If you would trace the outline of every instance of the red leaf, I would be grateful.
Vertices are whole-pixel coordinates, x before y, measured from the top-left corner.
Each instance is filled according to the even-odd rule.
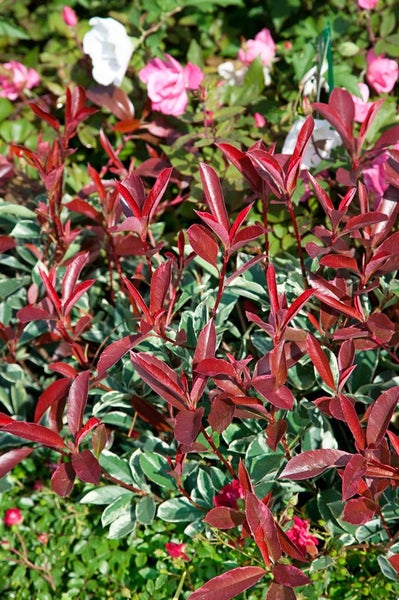
[[[295,594],[292,588],[279,584],[272,582],[269,587],[267,595],[265,600],[295,600],[296,598]]]
[[[46,273],[41,269],[39,267],[39,273],[46,290],[47,294],[53,305],[59,316],[61,312],[61,302],[59,297],[54,287]]]
[[[296,545],[287,535],[285,531],[281,529],[281,528],[277,523],[277,528],[279,537],[279,541],[283,552],[285,552],[289,556],[294,559],[303,562],[307,562],[307,557],[303,553]]]
[[[43,109],[36,104],[30,101],[29,105],[31,109],[40,120],[43,120],[49,124],[54,130],[58,132],[60,128],[60,124],[58,120],[54,117],[46,110]]]
[[[272,572],[276,582],[282,585],[290,587],[295,587],[309,584],[311,581],[300,569],[292,565],[284,564],[278,564],[273,567]]]
[[[75,287],[73,294],[64,301],[63,306],[63,312],[66,317],[73,307],[84,293],[97,281],[93,279],[82,282]]]
[[[314,366],[321,377],[326,384],[330,389],[335,390],[335,383],[333,375],[327,358],[323,351],[319,342],[313,335],[309,333],[306,340],[306,344],[308,353]]]
[[[137,413],[145,422],[149,423],[158,431],[164,431],[170,432],[172,428],[169,422],[163,414],[152,404],[144,399],[137,396],[131,396],[131,401],[133,407]]]
[[[344,228],[339,235],[340,236],[344,235],[352,231],[357,231],[361,228],[363,228],[374,224],[383,222],[388,220],[388,217],[383,213],[377,211],[373,211],[368,213],[357,215],[349,219],[346,224]]]
[[[199,362],[196,367],[195,371],[201,374],[206,375],[212,377],[212,376],[225,375],[229,377],[235,378],[236,374],[235,370],[232,364],[223,359],[213,358],[207,358]]]
[[[255,494],[249,492],[246,496],[246,518],[254,538],[259,526],[261,527],[262,533],[261,539],[266,545],[268,556],[265,556],[262,551],[266,563],[270,564],[268,557],[269,556],[275,563],[281,558],[282,551],[279,539],[277,527],[270,509],[257,498]],[[257,536],[259,539],[259,534]]]
[[[222,242],[224,248],[229,248],[230,243],[228,230],[226,230],[222,224],[218,221],[216,217],[209,213],[196,210],[194,211],[204,222],[216,235]]]
[[[366,523],[372,519],[375,513],[376,507],[374,502],[366,498],[358,497],[347,501],[344,506],[343,519],[348,522],[355,525],[362,525]]]
[[[274,315],[276,315],[280,307],[277,286],[275,270],[272,264],[270,263],[267,269],[266,277],[268,290],[270,301],[271,310]]]
[[[202,360],[214,357],[216,349],[216,330],[214,320],[210,319],[203,329],[201,331],[199,335],[194,353],[193,362],[193,368],[195,369],[196,365]]]
[[[112,343],[108,346],[105,349],[101,354],[97,365],[98,373],[97,379],[102,379],[106,373],[106,371],[118,362],[125,354],[131,350],[138,344],[145,339],[146,335],[141,334],[127,335],[123,338]]]
[[[319,263],[324,266],[336,269],[347,269],[359,274],[359,269],[357,263],[355,259],[351,257],[337,254],[330,254],[326,255],[319,259]]]
[[[4,453],[0,457],[0,479],[4,476],[32,452],[34,448],[28,447],[21,447],[9,451]]]
[[[199,224],[195,224],[190,226],[187,232],[190,244],[197,255],[210,264],[217,268],[216,266],[219,247],[214,237],[205,226]]]
[[[3,253],[7,251],[16,247],[16,243],[14,239],[10,236],[6,235],[0,235],[0,253]]]
[[[238,469],[238,476],[240,484],[244,492],[244,494],[249,493],[254,493],[253,486],[248,472],[245,466],[243,461],[240,458]]]
[[[199,168],[200,175],[205,195],[206,200],[212,214],[215,218],[223,227],[228,232],[230,228],[230,224],[220,181],[216,173],[212,167],[203,163],[200,163]]]
[[[66,413],[69,429],[74,437],[81,428],[85,409],[87,402],[89,386],[90,372],[91,371],[87,370],[80,373],[72,383],[69,392],[68,396]]]
[[[367,460],[359,454],[354,454],[348,462],[344,470],[342,477],[342,499],[344,502],[353,496],[358,492],[358,486],[361,479],[366,473]]]
[[[247,152],[247,154],[251,159],[258,173],[269,185],[274,194],[279,198],[284,198],[286,190],[285,189],[283,172],[279,163],[271,154],[263,150],[254,149]]]
[[[94,484],[98,484],[100,478],[101,472],[101,468],[98,461],[89,449],[85,449],[84,451],[78,454],[72,454],[71,461],[72,459],[72,465],[77,475],[80,480],[85,482]]]
[[[253,191],[257,193],[257,195],[261,195],[262,189],[262,181],[248,156],[238,148],[226,143],[215,144],[224,154],[229,161],[234,165],[241,174],[245,177]]]
[[[312,108],[320,113],[320,115],[328,121],[336,130],[339,134],[346,149],[351,157],[354,155],[354,139],[352,130],[353,126],[353,122],[348,127],[341,117],[341,114],[336,109],[331,101],[332,96],[330,96],[330,102],[328,105],[323,103],[312,103]],[[349,102],[353,102],[351,98],[350,98]]]
[[[252,209],[253,203],[251,203],[242,209],[239,213],[235,219],[233,224],[230,229],[229,233],[229,237],[231,242],[233,241],[235,235],[242,224],[244,222],[250,211]]]
[[[399,573],[399,554],[395,554],[387,558],[393,568]]]
[[[164,307],[166,295],[167,295],[171,281],[171,260],[167,260],[158,267],[152,274],[150,292],[150,313],[153,315]]]
[[[17,311],[17,318],[23,323],[29,322],[37,320],[50,319],[54,319],[54,314],[52,314],[47,311],[37,307],[31,306],[27,306]]]
[[[294,395],[288,387],[284,386],[281,386],[274,391],[264,393],[264,397],[274,406],[281,409],[286,410],[291,410],[294,404]]]
[[[75,479],[75,472],[70,462],[66,462],[68,463],[63,463],[57,467],[53,474],[51,478],[51,486],[56,494],[62,497],[66,497],[71,491],[73,487]]]
[[[82,270],[87,263],[89,256],[89,252],[83,253],[77,256],[68,266],[63,277],[62,284],[62,296],[65,304],[67,300],[73,293]]]
[[[34,420],[35,422],[39,421],[45,412],[53,403],[57,402],[66,396],[72,381],[68,378],[63,378],[55,381],[51,383],[48,387],[41,395],[36,406],[34,416]]]
[[[227,530],[243,524],[245,520],[244,514],[239,511],[225,506],[213,508],[209,511],[203,521],[212,527],[215,527],[222,530]]]
[[[242,592],[254,586],[264,575],[266,571],[259,567],[247,566],[245,567],[238,567],[215,577],[203,585],[189,596],[188,600],[216,600],[230,600]]]
[[[167,186],[169,182],[173,171],[173,167],[169,167],[162,170],[156,180],[148,196],[145,201],[142,210],[142,215],[147,217],[149,222],[152,219],[156,211],[156,209],[164,194]]]
[[[384,392],[379,396],[372,406],[368,418],[366,433],[367,446],[371,446],[378,447],[386,433],[388,427],[393,414],[397,406],[399,399],[399,386],[395,386]]]
[[[79,445],[84,438],[95,428],[101,423],[100,419],[96,417],[91,417],[81,429],[77,432],[76,437],[76,445],[79,446]]]
[[[293,153],[287,165],[287,169],[288,175],[294,167],[295,169],[299,159],[299,164],[301,162],[307,146],[314,129],[314,121],[313,116],[309,115],[304,122],[299,133]]]
[[[131,352],[131,360],[136,370],[146,384],[150,386],[153,390],[157,394],[171,405],[180,410],[186,410],[186,396],[181,381],[174,371],[167,365],[155,357],[145,353],[135,353]]]
[[[352,455],[346,452],[334,449],[318,449],[306,451],[296,456],[289,460],[286,466],[280,475],[280,478],[287,478],[293,480],[302,480],[320,475],[329,468],[334,467],[342,467],[346,465]]]
[[[71,201],[65,204],[69,211],[75,212],[81,214],[94,221],[101,224],[102,218],[102,214],[98,211],[86,201],[76,198]]]
[[[302,308],[314,293],[313,289],[307,289],[302,292],[299,297],[295,299],[295,300],[288,308],[281,325],[281,330],[283,330]]]
[[[267,426],[265,433],[266,433],[266,440],[268,447],[275,451],[278,445],[282,438],[285,434],[287,429],[287,422],[283,419],[279,419],[277,422],[271,423]]]
[[[330,216],[332,211],[334,210],[334,206],[330,198],[325,191],[321,186],[318,181],[309,171],[307,175],[308,176],[313,188],[317,198],[319,201],[323,209],[327,216]]]
[[[232,421],[234,417],[235,412],[235,408],[234,404],[229,399],[218,396],[212,400],[211,407],[208,416],[208,422],[211,427],[214,431],[221,433],[229,426]]]
[[[387,431],[387,434],[393,448],[397,455],[399,456],[399,439],[393,432],[389,431]]]
[[[354,406],[350,399],[340,393],[339,398],[340,406],[346,422],[355,440],[356,446],[359,451],[363,451],[365,448],[365,430],[361,426],[359,419]]]
[[[367,327],[373,336],[374,340],[381,344],[389,343],[395,331],[395,324],[390,320],[386,314],[382,313],[372,313],[366,322]]]
[[[42,445],[58,449],[64,448],[65,446],[63,439],[55,432],[39,424],[19,421],[14,421],[2,427],[1,430],[27,440],[40,443]]]
[[[174,436],[179,443],[189,446],[191,446],[196,439],[201,428],[204,411],[203,406],[194,411],[182,410],[178,412],[175,419],[174,432]]]

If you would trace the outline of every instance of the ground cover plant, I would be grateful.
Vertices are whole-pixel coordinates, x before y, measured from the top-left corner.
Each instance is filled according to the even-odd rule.
[[[67,6],[54,2],[45,8],[30,2],[9,3],[1,44],[7,59],[0,69],[0,261],[1,408],[0,413],[2,538],[3,576],[10,599],[50,595],[127,598],[254,599],[398,597],[399,364],[398,285],[399,128],[396,95],[399,45],[393,1],[324,2],[242,3],[237,0],[160,2],[73,4]],[[61,550],[68,538],[74,542],[70,553]]]

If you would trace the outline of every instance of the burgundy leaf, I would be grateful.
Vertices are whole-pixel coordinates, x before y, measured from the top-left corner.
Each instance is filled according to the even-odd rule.
[[[72,465],[75,471],[78,478],[82,481],[87,483],[98,484],[100,478],[101,472],[101,468],[98,461],[89,449],[85,449],[83,452],[76,454],[72,454],[71,461],[72,459]]]
[[[51,383],[48,387],[41,395],[36,406],[34,416],[34,420],[35,422],[39,421],[45,412],[53,403],[57,402],[63,398],[66,398],[67,393],[71,384],[71,378],[63,378],[55,381]]]
[[[39,107],[35,102],[28,102],[31,109],[39,119],[48,123],[55,131],[59,132],[60,124],[58,120],[54,117],[46,109]],[[43,102],[43,106],[45,106],[44,104]]]
[[[225,375],[234,378],[236,374],[235,370],[232,364],[223,359],[213,358],[207,358],[203,360],[198,363],[195,369],[198,373],[212,377],[212,376]]]
[[[279,198],[284,198],[286,190],[285,190],[283,173],[279,162],[269,153],[264,150],[254,150],[248,152],[247,154],[251,159],[257,171],[262,179],[266,180],[274,194]]]
[[[352,340],[346,340],[341,346],[339,350],[338,357],[338,363],[339,371],[341,372],[348,368],[352,366],[354,361],[355,355],[355,349],[354,344]]]
[[[66,497],[71,491],[73,487],[75,479],[75,472],[70,462],[60,464],[54,472],[51,478],[51,486],[56,494],[62,497]]]
[[[311,289],[306,289],[300,295],[288,308],[281,325],[281,330],[285,329],[289,323],[303,307],[309,299],[315,292]]]
[[[32,306],[27,306],[17,311],[17,318],[23,323],[29,322],[37,320],[50,319],[54,319],[54,315],[50,313],[46,310],[36,307]]]
[[[393,568],[399,573],[399,554],[395,554],[387,558]]]
[[[39,424],[19,421],[14,421],[1,427],[1,430],[30,441],[37,442],[42,445],[58,449],[61,449],[65,447],[63,439],[55,432]]]
[[[308,176],[314,190],[315,194],[327,216],[330,216],[333,210],[334,210],[334,206],[330,198],[314,176],[308,171],[307,177]]]
[[[216,349],[216,330],[213,318],[211,318],[204,327],[199,334],[193,358],[193,369],[202,360],[214,357]]]
[[[59,297],[54,287],[47,274],[43,270],[39,268],[39,273],[46,290],[47,294],[53,305],[59,316],[61,312],[61,302]]]
[[[319,263],[324,266],[336,269],[347,269],[359,274],[359,269],[356,261],[353,257],[336,254],[329,254],[321,257]]]
[[[212,167],[203,163],[200,163],[199,168],[201,180],[205,195],[206,200],[212,214],[215,218],[227,232],[230,228],[230,224],[220,181],[216,173]]]
[[[297,171],[296,166],[299,159],[299,164],[301,162],[307,146],[314,129],[314,121],[313,116],[309,115],[304,122],[299,133],[293,153],[291,157],[287,166],[287,172],[289,173],[294,167]]]
[[[370,446],[378,447],[386,433],[388,427],[393,414],[398,404],[399,398],[399,386],[395,386],[384,392],[379,396],[372,406],[369,414],[366,431],[366,435],[367,445]]]
[[[356,494],[358,490],[358,486],[361,479],[366,473],[367,460],[360,454],[354,454],[348,462],[343,472],[342,479],[342,499],[344,502]]]
[[[294,403],[294,397],[292,392],[287,386],[281,386],[274,391],[265,393],[264,396],[272,405],[278,408],[285,410],[292,410]]]
[[[181,410],[176,414],[174,429],[174,436],[178,442],[187,446],[192,446],[196,439],[201,428],[204,411],[203,406],[193,411],[185,410]]]
[[[252,484],[251,479],[243,461],[240,458],[238,469],[238,476],[240,484],[244,492],[244,494],[249,493],[254,493],[253,485]]]
[[[145,302],[140,293],[136,288],[131,282],[131,281],[124,276],[121,277],[130,295],[134,301],[140,308],[143,312],[146,318],[147,322],[152,323],[152,317],[150,312]]]
[[[215,527],[222,530],[227,530],[243,524],[245,520],[244,514],[237,510],[224,506],[222,506],[213,508],[209,511],[203,521],[212,527]]]
[[[324,353],[320,344],[316,338],[310,333],[309,333],[306,340],[307,350],[313,364],[318,373],[325,383],[330,389],[335,390],[335,384],[334,377],[331,370],[327,357]]]
[[[273,568],[272,572],[276,582],[282,585],[290,587],[295,587],[309,584],[311,581],[300,569],[292,565],[284,564],[276,564]]]
[[[208,416],[208,422],[212,429],[217,432],[222,433],[231,423],[234,417],[235,412],[235,408],[234,404],[229,399],[218,396],[212,400],[211,407]]]
[[[357,215],[352,217],[348,220],[345,226],[339,235],[341,236],[353,231],[357,231],[361,228],[363,228],[374,224],[383,222],[388,220],[388,217],[383,213],[377,211],[373,211],[368,213]]]
[[[332,125],[339,134],[344,145],[351,157],[354,155],[353,119],[350,123],[347,117],[351,114],[353,107],[353,101],[348,91],[346,94],[336,93],[341,88],[335,88],[330,97],[328,105],[320,102],[312,103],[312,108],[316,111]],[[346,109],[342,108],[346,98],[348,98],[348,105]]]
[[[16,243],[14,239],[10,236],[6,235],[0,235],[0,253],[3,253],[7,251],[16,247]]]
[[[203,585],[189,596],[188,600],[216,600],[230,600],[244,591],[252,587],[263,577],[266,572],[263,568],[252,566],[247,566],[243,567],[238,567],[226,572],[221,575],[215,577]]]
[[[105,86],[91,86],[87,91],[87,96],[90,101],[101,107],[106,108],[120,120],[133,119],[134,115],[134,108],[127,94],[120,88],[113,85]]]
[[[266,277],[268,290],[270,301],[271,310],[274,315],[276,315],[280,307],[276,278],[275,270],[272,264],[270,263],[267,269]]]
[[[129,188],[133,187],[131,184],[137,180],[142,184],[140,178],[134,175],[135,174],[130,174],[122,183],[116,182],[117,189],[122,199],[122,207],[124,214],[128,217],[133,216],[140,220],[142,216],[141,212],[142,208],[141,204],[138,202],[143,201],[144,197],[144,188],[140,187],[138,183],[134,186],[140,190],[142,190],[143,195],[133,196]]]
[[[73,307],[82,295],[97,281],[93,279],[82,282],[76,286],[73,293],[64,301],[63,306],[63,313],[66,317]]]
[[[101,423],[100,419],[96,417],[91,417],[81,429],[77,432],[76,437],[76,446],[80,446],[79,445],[84,438],[95,428]]]
[[[359,497],[347,501],[344,506],[343,519],[348,522],[355,525],[362,525],[370,521],[373,517],[375,513],[376,507],[375,503],[367,498]]]
[[[0,455],[0,478],[4,477],[7,473],[28,456],[34,449],[30,447],[20,447],[6,452]]]
[[[283,552],[292,558],[299,561],[303,562],[307,562],[307,557],[303,553],[297,546],[287,535],[285,531],[277,524],[277,528],[279,537],[280,544]]]
[[[399,457],[399,438],[392,432],[388,430],[387,433],[389,439],[394,450]]]
[[[159,203],[161,201],[171,177],[173,171],[173,167],[169,167],[162,170],[158,176],[154,184],[143,205],[142,214],[148,218],[148,221],[151,221],[155,213]]]
[[[279,443],[285,434],[287,429],[287,423],[284,419],[280,419],[273,423],[268,424],[265,432],[266,434],[266,440],[268,447],[275,451]]]
[[[399,141],[399,125],[395,125],[389,129],[382,133],[382,134],[377,141],[373,147],[373,151],[379,150],[395,144]]]
[[[98,211],[91,205],[86,201],[76,198],[71,201],[65,204],[69,211],[75,212],[83,215],[92,220],[96,222],[101,223],[102,219],[102,214]]]
[[[68,396],[66,414],[69,428],[73,436],[81,429],[83,420],[84,413],[87,402],[89,387],[90,371],[87,370],[80,373],[72,383],[69,392]]]
[[[390,320],[386,314],[382,313],[372,313],[366,322],[368,330],[372,333],[374,340],[381,344],[389,343],[395,331],[395,324]]]
[[[272,514],[269,508],[258,499],[255,494],[249,492],[246,496],[246,517],[248,523],[254,538],[259,526],[262,528],[262,534],[260,538],[256,536],[263,541],[266,546],[266,551],[273,561],[276,562],[280,559],[282,552],[278,534],[277,526],[275,522]],[[264,557],[268,565],[269,563],[268,557]],[[263,556],[262,547],[260,547]]]
[[[344,467],[347,463],[352,455],[344,451],[333,449],[318,449],[306,451],[296,456],[289,460],[286,466],[280,475],[280,478],[287,478],[293,480],[302,480],[317,476],[321,474],[330,467]]]
[[[230,244],[228,230],[226,230],[222,224],[218,221],[216,217],[209,213],[196,210],[194,211],[202,220],[216,235],[222,242],[224,248],[228,248]]]
[[[171,260],[167,260],[158,267],[156,269],[153,273],[151,278],[150,297],[150,313],[153,315],[164,307],[166,296],[168,292],[171,281]]]
[[[62,297],[65,303],[69,297],[73,294],[78,280],[82,270],[87,263],[89,256],[88,252],[77,255],[73,260],[68,266],[63,277],[62,284]]]
[[[118,362],[125,354],[131,350],[147,336],[140,333],[126,336],[123,338],[112,343],[104,349],[101,354],[97,365],[98,373],[97,379],[102,379],[106,373],[106,371]]]
[[[248,156],[238,148],[226,143],[215,144],[223,153],[226,157],[237,169],[245,178],[248,182],[252,190],[260,196],[262,191],[262,181]]]
[[[372,103],[367,113],[366,117],[362,123],[361,126],[358,139],[358,148],[359,150],[362,146],[365,138],[370,127],[378,113],[382,105],[385,101],[385,99],[381,98],[380,99]]]
[[[362,452],[365,448],[365,430],[361,426],[357,413],[353,404],[349,398],[342,394],[340,394],[339,397],[340,406],[344,417],[347,424],[350,429],[355,441],[357,449]]]
[[[287,586],[282,585],[274,582],[272,582],[269,587],[267,595],[265,600],[295,600],[296,598],[295,594],[292,588]]]
[[[351,131],[353,127],[355,112],[355,106],[351,95],[346,89],[342,88],[335,88],[332,92],[330,96],[329,103],[334,109],[340,117],[348,131]]]
[[[230,229],[229,234],[230,241],[232,241],[233,240],[235,235],[242,224],[244,222],[250,211],[252,209],[253,203],[251,203],[242,209],[239,213],[235,219],[233,224]]]
[[[181,382],[174,370],[154,356],[144,353],[135,353],[131,352],[131,360],[136,370],[146,384],[150,386],[155,393],[179,410],[186,410],[186,395]]]
[[[204,226],[200,224],[194,224],[189,227],[187,233],[190,244],[197,255],[208,263],[217,268],[217,258],[219,247],[214,235]]]
[[[230,255],[236,251],[237,249],[241,248],[250,242],[256,239],[260,236],[264,234],[264,228],[259,225],[250,225],[243,228],[237,232],[232,241],[232,244],[229,250]]]

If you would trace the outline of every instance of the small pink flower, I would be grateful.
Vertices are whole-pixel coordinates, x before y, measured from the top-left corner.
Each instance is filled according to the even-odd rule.
[[[294,524],[286,533],[290,540],[294,542],[297,546],[305,555],[307,553],[314,557],[317,553],[316,547],[320,541],[315,537],[309,534],[309,522],[298,517],[294,516],[293,518]]]
[[[166,61],[159,58],[154,58],[142,69],[138,73],[140,80],[147,85],[147,92],[152,104],[152,109],[168,115],[179,116],[184,113],[188,104],[187,89],[193,90],[199,87],[203,79],[203,73],[199,67],[191,63],[189,63],[184,67],[170,55],[166,54]]]
[[[23,520],[23,516],[21,512],[18,508],[10,508],[5,511],[5,515],[3,519],[3,521],[7,527],[10,527],[14,525],[19,525],[21,524]]]
[[[165,544],[165,548],[168,554],[173,558],[181,558],[184,560],[189,561],[190,559],[186,553],[184,551],[186,544],[182,543],[179,543],[169,542]]]
[[[380,1],[378,0],[358,0],[358,6],[363,9],[370,10],[374,9],[378,3]]]
[[[41,543],[46,544],[48,543],[48,535],[46,533],[42,533],[38,535],[37,538]]]
[[[77,16],[75,12],[72,8],[68,6],[64,6],[62,12],[62,16],[65,24],[70,27],[74,27],[78,24],[78,20]]]
[[[264,117],[260,113],[256,112],[254,115],[255,126],[259,128],[263,128],[266,124],[266,121]]]
[[[10,100],[14,100],[26,89],[31,89],[39,84],[40,79],[38,73],[32,68],[27,69],[23,64],[17,61],[10,61],[1,65],[0,70],[0,97],[6,98]]]
[[[352,98],[355,106],[355,120],[360,123],[363,123],[367,116],[369,108],[372,106],[373,102],[368,102],[369,94],[369,89],[367,85],[363,83],[359,83],[358,86],[360,91],[361,97],[352,94]]]
[[[246,65],[250,64],[259,56],[264,67],[270,67],[275,56],[276,48],[269,29],[264,28],[257,34],[253,40],[251,39],[246,41],[243,48],[240,49],[238,53],[238,59]]]
[[[377,93],[388,93],[392,91],[398,78],[399,72],[398,63],[394,60],[385,58],[385,55],[376,56],[373,49],[370,49],[367,53],[367,70],[366,77],[369,84],[374,88]]]
[[[244,497],[244,493],[238,478],[231,483],[226,484],[220,491],[219,493],[215,495],[213,499],[213,503],[215,507],[222,506],[229,507],[238,510],[238,505],[237,501]]]

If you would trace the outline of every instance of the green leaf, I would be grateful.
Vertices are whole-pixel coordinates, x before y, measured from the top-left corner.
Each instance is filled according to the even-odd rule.
[[[102,524],[104,527],[117,520],[122,516],[126,514],[127,506],[130,512],[131,507],[132,509],[131,502],[133,494],[130,491],[129,494],[124,494],[120,495],[120,497],[116,499],[108,506],[104,510],[101,518]]]
[[[168,522],[190,522],[205,516],[206,510],[202,511],[195,507],[185,498],[173,498],[162,503],[158,508],[157,516],[161,519]]]
[[[26,31],[14,23],[8,22],[4,20],[0,20],[0,36],[3,36],[15,39],[23,39],[27,40],[31,38]]]
[[[380,555],[376,557],[380,568],[384,576],[393,581],[398,581],[398,575],[396,571],[389,562],[387,558],[383,555]]]
[[[18,220],[19,218],[23,218],[32,219],[36,222],[36,216],[35,212],[34,212],[22,205],[6,202],[0,201],[0,215],[8,217],[12,216],[13,220]]]
[[[207,472],[200,468],[198,475],[197,482],[197,489],[209,507],[213,507],[213,498],[216,492],[214,487],[210,476]]]
[[[176,485],[173,478],[166,472],[170,470],[170,466],[167,460],[160,454],[153,452],[147,452],[139,457],[139,463],[146,477],[158,485],[166,490],[176,490]]]
[[[81,498],[80,503],[85,504],[96,504],[94,505],[111,504],[122,496],[126,496],[128,497],[132,496],[132,492],[115,485],[105,485],[107,486],[100,487],[87,493]]]
[[[113,477],[123,482],[131,485],[134,483],[132,477],[131,471],[128,462],[125,460],[120,458],[115,454],[105,449],[100,456],[100,463],[102,468],[104,468],[107,473]]]
[[[14,110],[13,104],[7,99],[5,98],[0,98],[0,121],[1,121],[7,118]]]
[[[5,278],[0,279],[0,300],[4,299],[8,296],[15,293],[15,292],[23,287],[28,285],[32,279],[29,277],[20,277],[18,278],[11,278],[7,279]]]
[[[125,537],[135,529],[136,523],[135,518],[134,511],[133,507],[128,507],[122,515],[110,524],[109,532],[107,537],[110,539],[119,539]]]
[[[147,525],[151,524],[155,516],[156,510],[156,506],[153,497],[149,495],[142,497],[139,501],[136,506],[136,518],[138,522]]]

